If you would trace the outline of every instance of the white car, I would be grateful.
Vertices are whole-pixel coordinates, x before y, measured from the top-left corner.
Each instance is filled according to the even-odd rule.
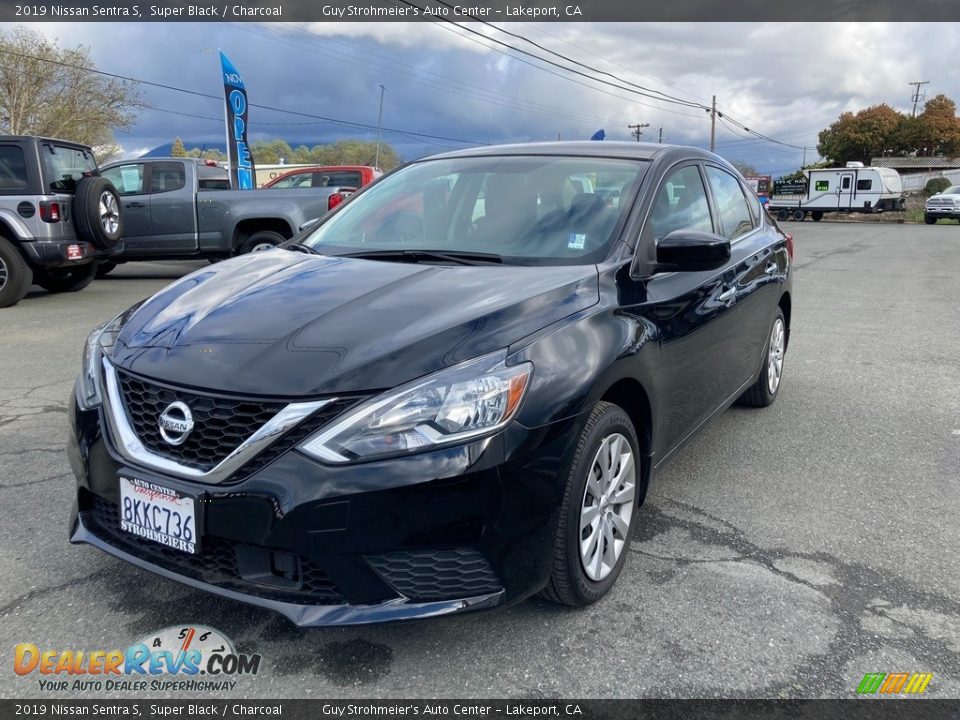
[[[931,197],[927,201],[925,207],[924,219],[926,224],[935,224],[939,219],[946,218],[960,220],[960,185],[954,185]]]

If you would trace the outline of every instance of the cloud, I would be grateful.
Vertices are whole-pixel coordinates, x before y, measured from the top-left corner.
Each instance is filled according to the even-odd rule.
[[[157,146],[179,136],[189,143],[222,142],[220,88],[214,48],[223,48],[244,76],[253,103],[376,126],[381,83],[385,86],[384,127],[484,143],[586,138],[602,126],[610,139],[629,139],[628,124],[650,123],[644,138],[655,139],[662,125],[665,141],[705,146],[709,141],[710,119],[702,109],[678,106],[586,80],[493,44],[492,37],[543,56],[543,51],[480,24],[469,25],[487,38],[434,23],[316,23],[302,24],[37,24],[36,29],[67,44],[88,44],[99,68],[215,95],[212,100],[154,88],[143,88],[148,101],[160,109],[145,112],[131,134],[116,137],[124,147]],[[725,115],[765,134],[798,145],[815,146],[817,133],[843,112],[883,102],[907,110],[913,80],[932,80],[928,91],[960,98],[960,76],[946,70],[945,59],[960,55],[960,28],[953,24],[855,23],[607,23],[503,24],[503,28],[652,91],[708,105],[713,94]],[[250,116],[252,136],[312,144],[347,137],[373,138],[376,132],[255,107]],[[718,151],[729,158],[747,161],[761,169],[782,173],[798,167],[804,152],[759,141],[722,122],[717,129]],[[385,136],[407,159],[463,145],[456,141],[386,132]]]

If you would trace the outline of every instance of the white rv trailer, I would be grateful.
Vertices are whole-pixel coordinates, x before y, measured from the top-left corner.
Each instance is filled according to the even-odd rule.
[[[820,221],[826,212],[871,213],[903,210],[904,200],[901,178],[895,169],[880,167],[865,167],[861,162],[850,162],[843,168],[816,169],[805,171],[806,181],[800,184],[792,183],[792,194],[777,194],[776,185],[767,209],[780,220],[792,219],[801,221],[809,214],[814,221]]]

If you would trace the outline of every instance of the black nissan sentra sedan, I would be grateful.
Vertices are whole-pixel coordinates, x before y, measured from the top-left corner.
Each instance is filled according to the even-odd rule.
[[[644,521],[640,507],[654,472],[704,424],[736,401],[760,408],[775,401],[790,328],[792,242],[767,215],[736,171],[719,157],[698,149],[634,143],[587,142],[504,146],[457,152],[411,163],[374,183],[283,246],[231,259],[188,275],[94,331],[87,342],[71,417],[69,455],[79,483],[70,541],[89,544],[164,577],[281,613],[299,625],[333,625],[426,617],[506,605],[537,593],[565,605],[584,606],[606,595],[623,569],[632,530]]]

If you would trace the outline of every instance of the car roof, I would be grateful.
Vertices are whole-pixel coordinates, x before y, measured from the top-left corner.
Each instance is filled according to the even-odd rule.
[[[664,144],[637,142],[611,141],[556,141],[552,142],[522,143],[484,146],[435,155],[429,159],[446,158],[515,155],[563,155],[587,157],[605,157],[647,160],[651,160],[662,154],[683,154],[704,159],[716,159],[714,155],[698,148]]]

